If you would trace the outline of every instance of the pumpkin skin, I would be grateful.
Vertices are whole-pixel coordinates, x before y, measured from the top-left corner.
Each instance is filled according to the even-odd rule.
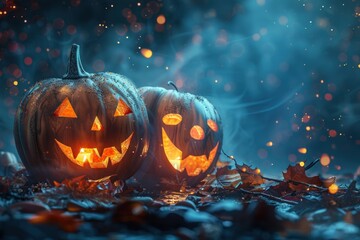
[[[139,181],[149,187],[160,184],[163,179],[176,184],[186,184],[192,186],[198,184],[208,173],[212,171],[219,157],[222,145],[223,130],[220,116],[212,104],[205,98],[187,93],[183,93],[173,90],[168,90],[158,87],[142,87],[139,91],[145,102],[148,112],[150,124],[150,134],[151,138],[147,161],[150,166],[144,167],[144,173],[140,173],[137,177]]]
[[[46,179],[59,181],[63,179],[84,175],[94,179],[116,174],[120,179],[126,179],[132,176],[141,165],[148,148],[148,119],[145,105],[133,84],[126,77],[112,73],[103,73],[89,74],[84,71],[81,64],[78,45],[73,45],[71,51],[68,72],[62,79],[49,79],[39,82],[32,87],[23,98],[16,112],[14,128],[15,143],[22,161],[33,179],[40,180]]]

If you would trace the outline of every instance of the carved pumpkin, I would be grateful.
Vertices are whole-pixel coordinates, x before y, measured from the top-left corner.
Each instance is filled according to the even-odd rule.
[[[33,178],[40,180],[45,179],[51,179],[60,180],[65,178],[86,175],[91,178],[98,178],[114,174],[123,179],[127,179],[135,173],[140,166],[148,148],[148,120],[145,105],[135,87],[126,77],[112,73],[102,73],[90,74],[84,71],[79,56],[79,45],[73,45],[71,49],[68,72],[62,79],[50,79],[39,82],[24,96],[16,113],[14,131],[16,145],[21,159]]]
[[[196,185],[200,181],[212,170],[218,159],[222,145],[222,138],[223,134],[220,116],[212,104],[207,99],[187,93],[183,93],[173,90],[167,90],[163,88],[155,87],[144,87],[139,89],[147,107],[151,129],[151,138],[148,156],[148,162],[152,164],[148,169],[146,173],[137,177],[144,183],[156,183],[152,179],[158,178],[158,183],[162,178],[181,185],[185,180],[188,185]]]

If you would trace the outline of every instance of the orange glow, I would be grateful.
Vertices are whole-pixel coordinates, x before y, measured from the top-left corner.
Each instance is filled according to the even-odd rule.
[[[142,48],[141,50],[141,54],[146,58],[151,58],[153,54],[152,50],[146,48]]]
[[[311,129],[311,127],[310,126],[306,126],[306,131],[310,131]]]
[[[299,147],[298,152],[302,154],[306,154],[307,152],[307,148],[300,148]]]
[[[330,159],[329,155],[324,153],[324,155],[323,153],[320,159],[320,162],[322,166],[328,166],[330,163]]]
[[[173,167],[175,169],[182,172],[186,169],[187,174],[190,176],[196,176],[208,169],[215,158],[218,149],[219,143],[217,143],[215,147],[211,150],[208,157],[204,154],[205,155],[196,156],[190,155],[183,159],[182,158],[182,151],[175,146],[168,136],[163,127],[162,129],[162,134],[164,151],[167,158],[170,163]]]
[[[103,153],[100,157],[100,155],[97,148],[81,148],[79,152],[75,157],[71,147],[68,146],[55,139],[55,141],[61,150],[69,160],[77,165],[83,167],[86,162],[88,162],[91,168],[107,168],[110,160],[112,165],[119,163],[122,159],[126,153],[130,145],[131,140],[134,133],[131,133],[129,137],[120,144],[121,153],[115,146],[104,148]]]
[[[306,123],[310,121],[311,117],[311,116],[306,114],[302,117],[301,121],[304,123]]]
[[[170,139],[163,128],[162,129],[162,134],[164,150],[166,156],[168,160],[171,164],[176,170],[180,170],[181,163],[182,159],[182,151],[175,146]]]
[[[163,15],[159,15],[157,18],[157,23],[161,25],[164,24],[165,24],[166,20],[165,16]]]
[[[256,174],[260,174],[261,172],[262,171],[258,168],[256,168],[255,171]]]
[[[169,125],[178,125],[182,120],[182,116],[179,114],[175,114],[171,113],[169,114],[165,114],[167,115],[163,116],[162,120],[164,124]]]
[[[132,113],[132,111],[126,103],[121,99],[120,98],[114,114],[114,117],[124,116],[128,114]]]
[[[55,116],[60,117],[73,118],[77,118],[77,116],[70,102],[68,97],[66,97],[63,101],[58,107],[55,111],[54,114]]]
[[[329,130],[329,136],[332,137],[336,137],[337,135],[337,134],[336,130]]]
[[[338,192],[339,188],[335,183],[331,185],[330,185],[328,189],[329,193],[332,194],[336,194]]]
[[[210,119],[208,119],[207,122],[207,124],[210,128],[211,129],[215,132],[219,131],[218,130],[218,126],[215,121],[214,121]]]
[[[189,176],[196,176],[205,171],[209,168],[215,157],[218,147],[219,143],[217,143],[217,145],[210,151],[208,159],[205,155],[198,156],[194,156],[190,155],[182,161],[182,163],[181,168],[185,168]]]
[[[271,147],[273,146],[273,142],[271,141],[270,141],[266,143],[266,146]]]
[[[190,131],[190,135],[193,139],[198,140],[203,140],[205,136],[205,135],[204,131],[202,127],[198,125],[196,125],[192,127]]]
[[[98,131],[102,130],[102,125],[98,117],[96,116],[92,126],[91,131]]]
[[[299,165],[302,167],[306,166],[305,165],[305,163],[306,162],[303,161],[299,162]]]
[[[246,172],[247,171],[246,167],[243,167],[241,170],[242,172]]]
[[[327,101],[331,101],[333,98],[332,94],[331,93],[327,93],[324,95],[324,99]]]

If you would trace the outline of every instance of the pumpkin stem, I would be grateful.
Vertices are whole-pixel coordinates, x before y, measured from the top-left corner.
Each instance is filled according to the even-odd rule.
[[[75,79],[82,78],[90,76],[90,74],[86,72],[83,68],[80,57],[80,46],[76,44],[73,44],[71,48],[71,52],[70,53],[68,67],[67,72],[63,77],[63,79]]]
[[[172,85],[170,86],[174,87],[174,89],[178,92],[179,92],[177,87],[174,82],[170,81],[168,81],[168,85]]]

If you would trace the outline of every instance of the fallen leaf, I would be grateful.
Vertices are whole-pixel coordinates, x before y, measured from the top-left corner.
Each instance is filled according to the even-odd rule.
[[[228,189],[234,189],[238,187],[242,180],[241,181],[241,177],[237,169],[230,169],[230,167],[226,166],[224,167],[218,168],[215,175],[217,180],[223,188]]]
[[[139,224],[143,223],[148,215],[148,213],[147,209],[144,205],[144,204],[138,201],[134,201],[130,200],[129,201],[125,201],[118,204],[114,210],[112,217],[113,222],[124,223],[135,224]]]
[[[241,165],[236,165],[237,170],[241,177],[241,181],[242,181],[241,187],[257,186],[262,184],[266,182],[265,181],[260,174],[258,169],[254,169],[249,166],[245,164]]]
[[[312,228],[312,224],[305,218],[302,218],[296,221],[286,221],[283,223],[284,231],[282,234],[283,236],[288,238],[295,237],[295,238],[301,236],[305,237],[310,235],[313,227]]]
[[[305,172],[305,168],[297,164],[297,165],[288,167],[286,172],[283,172],[284,180],[288,182],[289,186],[289,188],[295,191],[306,191],[310,190],[311,186],[308,186],[304,184],[300,184],[292,182],[292,181],[304,183],[320,187],[327,187],[334,183],[335,182],[335,178],[330,178],[324,181],[318,176],[308,177]]]
[[[80,220],[72,216],[68,216],[63,214],[63,212],[53,210],[55,211],[47,211],[41,212],[38,214],[29,219],[30,224],[48,224],[56,226],[62,230],[66,232],[76,232],[81,224]]]

